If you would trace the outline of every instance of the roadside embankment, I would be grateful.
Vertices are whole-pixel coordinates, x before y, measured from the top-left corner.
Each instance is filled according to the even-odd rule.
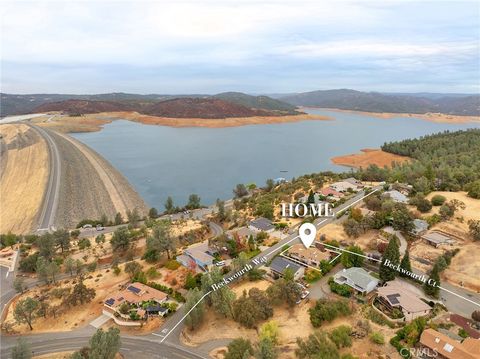
[[[362,149],[360,153],[334,157],[330,160],[335,164],[356,168],[366,168],[370,165],[376,165],[381,168],[386,166],[391,167],[393,163],[403,163],[410,160],[410,157],[402,156],[386,152],[379,149]]]
[[[0,219],[0,233],[10,232],[20,234],[24,234],[36,229],[36,222],[38,211],[41,206],[48,177],[49,160],[48,149],[44,140],[31,128],[23,124],[1,124],[0,131],[2,146],[1,154],[0,201],[1,212]]]

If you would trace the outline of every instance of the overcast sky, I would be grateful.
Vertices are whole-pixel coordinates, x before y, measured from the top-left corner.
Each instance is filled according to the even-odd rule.
[[[478,93],[480,89],[480,1],[350,1],[232,1],[217,1],[182,1],[130,2],[122,1],[2,2],[1,55],[1,91],[11,93],[93,93],[116,92],[153,93],[216,93],[224,91],[242,91],[252,93],[298,92],[321,89],[344,88],[372,91],[405,92],[447,92]]]

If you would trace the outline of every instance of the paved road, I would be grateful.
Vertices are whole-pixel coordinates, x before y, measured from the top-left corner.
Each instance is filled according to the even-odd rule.
[[[49,153],[49,163],[50,167],[48,180],[46,190],[44,194],[42,207],[40,213],[38,222],[39,224],[38,231],[50,231],[54,225],[55,218],[58,206],[60,185],[61,168],[60,153],[56,144],[48,130],[29,124],[29,126],[35,130],[46,142]]]

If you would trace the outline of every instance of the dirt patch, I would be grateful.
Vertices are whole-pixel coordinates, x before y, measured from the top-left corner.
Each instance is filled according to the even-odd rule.
[[[51,353],[35,356],[32,358],[37,359],[67,359],[75,352],[71,351],[62,351],[64,352]]]
[[[385,152],[379,149],[361,149],[362,153],[358,154],[353,154],[335,157],[331,159],[334,164],[357,168],[366,168],[370,165],[376,165],[381,168],[386,167],[391,167],[393,163],[403,163],[408,161],[411,159],[409,157],[397,155],[391,153]]]
[[[0,233],[10,232],[21,234],[30,232],[36,225],[37,212],[41,206],[48,177],[49,162],[47,145],[36,132],[26,125],[22,124],[6,124],[0,126],[0,133],[3,138],[5,148],[2,152],[0,162],[4,162],[2,166],[2,175],[0,181],[0,193],[2,212],[0,218]]]

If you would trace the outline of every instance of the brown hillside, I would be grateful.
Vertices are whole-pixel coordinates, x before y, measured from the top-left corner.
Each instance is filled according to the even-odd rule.
[[[47,112],[60,111],[69,114],[86,114],[106,112],[127,112],[132,111],[147,115],[159,117],[178,118],[196,118],[215,119],[241,117],[266,116],[275,116],[280,114],[273,111],[254,109],[227,101],[214,98],[180,98],[157,102],[127,102],[105,101],[77,100],[69,100],[44,104],[36,108],[33,112]]]

